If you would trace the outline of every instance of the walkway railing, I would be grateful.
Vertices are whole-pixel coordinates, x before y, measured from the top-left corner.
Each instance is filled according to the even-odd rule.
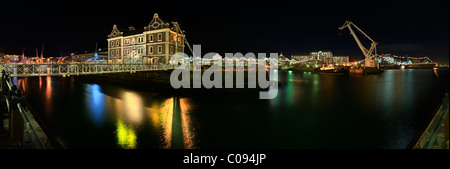
[[[138,64],[5,64],[0,66],[0,70],[4,70],[12,76],[20,77],[35,76],[51,76],[74,75],[98,74],[107,73],[130,72],[142,71],[163,70],[174,69],[178,66],[174,65],[160,65]]]
[[[445,96],[440,107],[436,113],[426,129],[422,134],[419,139],[415,144],[413,148],[414,149],[448,149],[449,139],[449,100],[448,91]]]

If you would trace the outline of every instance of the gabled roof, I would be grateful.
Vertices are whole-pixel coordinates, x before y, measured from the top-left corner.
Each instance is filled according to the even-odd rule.
[[[170,28],[171,24],[173,26],[172,24],[161,19],[157,13],[155,13],[152,20],[151,21],[146,27],[142,28],[135,29],[129,30],[131,29],[118,28],[116,24],[115,26],[114,24],[113,29],[108,37],[109,38],[113,38],[121,36],[127,36],[139,34],[143,33],[145,31],[155,30],[159,29]]]
[[[120,31],[117,27],[117,25],[113,25],[113,29],[110,34],[109,36],[108,34],[108,38],[112,38],[120,36],[123,36],[123,32]]]
[[[123,35],[126,36],[134,35],[138,34],[142,34],[144,32],[144,28],[141,28],[137,29],[125,31]]]
[[[152,20],[151,21],[148,26],[144,28],[146,30],[144,31],[154,30],[158,29],[169,28],[170,24],[169,22],[165,22],[161,19],[160,19],[158,14],[156,13],[155,13]]]

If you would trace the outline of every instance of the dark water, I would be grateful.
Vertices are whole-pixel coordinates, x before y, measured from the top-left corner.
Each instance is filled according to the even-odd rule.
[[[308,73],[280,72],[278,77],[282,84],[277,97],[272,100],[258,100],[258,94],[238,93],[195,95],[179,98],[181,114],[173,115],[174,98],[163,93],[155,93],[133,88],[103,83],[95,84],[84,83],[76,80],[72,77],[43,77],[21,78],[15,80],[35,111],[45,123],[50,133],[66,148],[171,148],[177,142],[186,148],[405,148],[411,140],[424,125],[432,113],[437,109],[445,91],[448,90],[448,70],[388,70],[380,75],[358,76],[326,76]]]

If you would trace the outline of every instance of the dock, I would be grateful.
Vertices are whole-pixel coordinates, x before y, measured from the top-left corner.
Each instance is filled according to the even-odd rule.
[[[54,149],[54,147],[51,143],[49,138],[41,126],[35,118],[21,92],[11,81],[11,75],[2,72],[0,92],[0,102],[2,109],[1,108],[0,137],[0,149]]]

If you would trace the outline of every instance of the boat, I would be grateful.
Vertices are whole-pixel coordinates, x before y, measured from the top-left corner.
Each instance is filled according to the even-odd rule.
[[[316,69],[313,73],[319,74],[322,75],[343,75],[345,74],[345,70],[341,69],[326,69],[318,70]]]

